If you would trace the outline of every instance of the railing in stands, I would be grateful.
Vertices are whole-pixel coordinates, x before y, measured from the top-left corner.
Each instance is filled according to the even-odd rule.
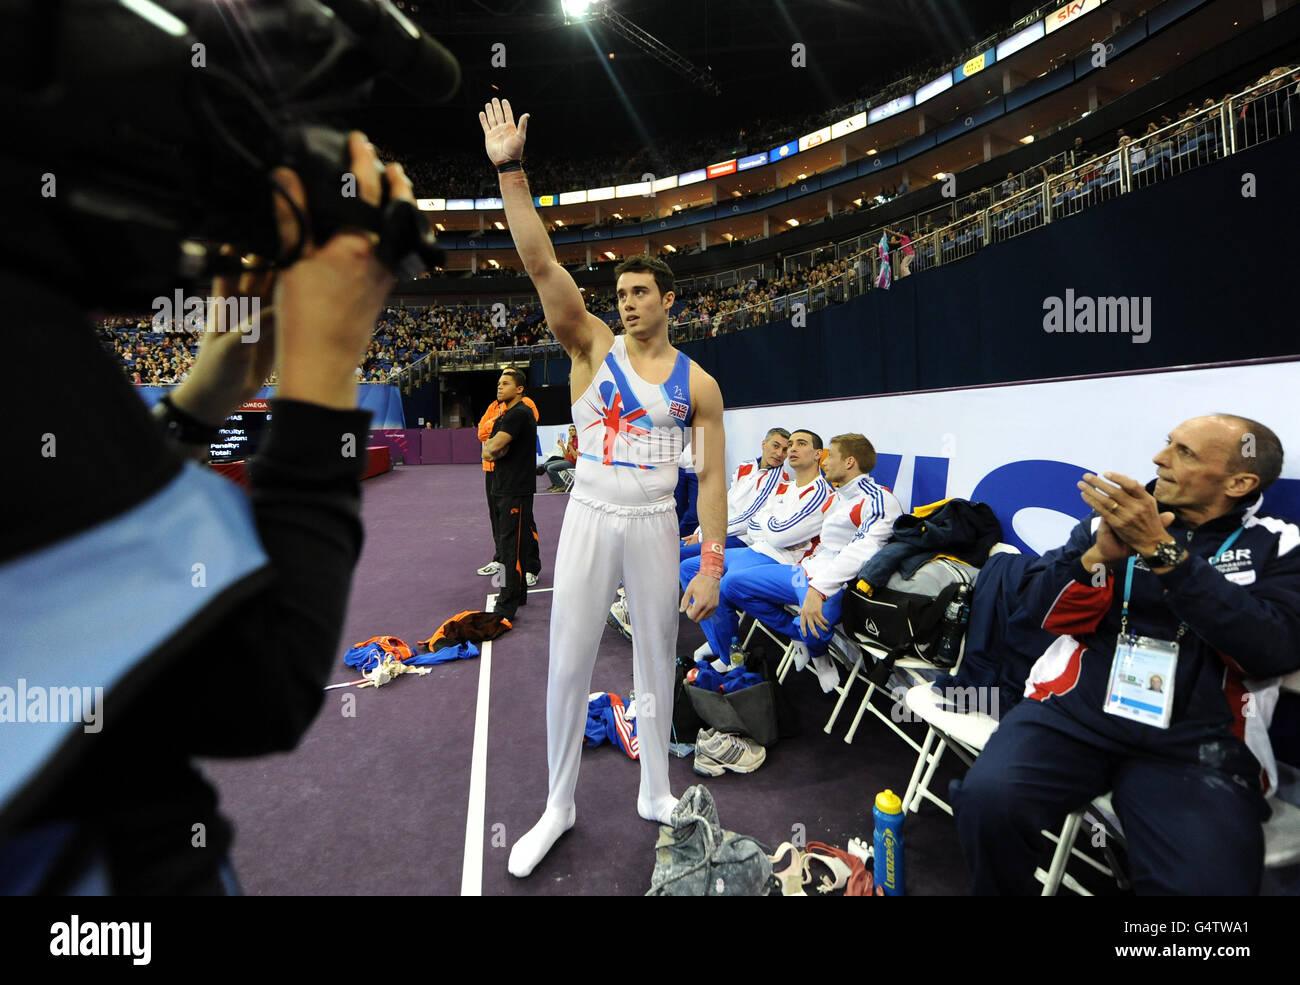
[[[1233,153],[1296,130],[1300,123],[1300,72],[1293,71],[1261,83],[1225,100],[1224,123],[1227,130],[1229,153]]]
[[[1300,129],[1300,80],[1294,72],[1248,89],[1167,126],[1131,140],[1110,153],[1070,166],[1068,152],[1021,173],[1020,190],[986,188],[890,227],[911,237],[910,274],[964,259],[990,244],[1003,242],[1106,201],[1213,162],[1251,146]],[[848,261],[845,273],[821,276],[800,290],[701,318],[678,321],[669,326],[673,343],[700,340],[791,317],[800,304],[806,313],[846,301],[875,288],[881,262],[877,245],[884,229],[880,226],[851,239],[785,257],[782,273],[812,270],[829,261]],[[483,369],[563,352],[557,342],[531,346],[479,346],[436,352],[389,378],[389,382],[419,382],[441,371]],[[706,285],[720,289],[743,284],[767,272],[759,264],[679,282],[682,293]],[[904,277],[902,250],[894,248],[888,257],[894,280]],[[1047,178],[1026,186],[1023,179],[1046,172]],[[944,220],[927,234],[922,227]]]

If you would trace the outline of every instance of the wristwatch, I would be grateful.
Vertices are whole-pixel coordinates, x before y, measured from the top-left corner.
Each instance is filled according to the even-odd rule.
[[[160,422],[167,437],[178,444],[201,446],[210,444],[217,439],[219,429],[204,423],[176,406],[169,395],[164,395],[154,407],[153,412],[156,419]]]
[[[1153,553],[1144,557],[1149,567],[1154,568],[1172,567],[1178,563],[1184,554],[1184,549],[1177,541],[1171,540],[1160,543],[1156,546]]]

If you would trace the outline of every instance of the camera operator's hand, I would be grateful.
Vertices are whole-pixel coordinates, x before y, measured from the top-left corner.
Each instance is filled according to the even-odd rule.
[[[209,313],[196,360],[190,372],[171,396],[176,406],[206,424],[218,426],[242,404],[255,395],[269,375],[274,361],[274,313],[270,306],[275,273],[243,273],[238,278],[222,276],[213,279],[212,294],[220,301],[234,297],[256,297],[258,306],[249,322],[236,325],[227,324],[225,305],[218,303]],[[230,254],[234,248],[226,247],[223,252]]]
[[[300,260],[279,274],[275,295],[277,350],[280,381],[278,396],[339,409],[355,408],[358,370],[373,333],[379,312],[396,279],[377,257],[377,234],[343,229],[321,246],[307,239]],[[352,168],[360,196],[367,203],[378,206],[382,195],[381,177],[374,150],[360,132],[349,134]],[[291,249],[305,233],[282,196],[274,196],[275,215],[282,246]],[[296,203],[302,215],[307,215],[306,197],[299,176],[287,168],[278,168],[272,176]],[[393,198],[413,200],[413,189],[399,163],[383,169]]]

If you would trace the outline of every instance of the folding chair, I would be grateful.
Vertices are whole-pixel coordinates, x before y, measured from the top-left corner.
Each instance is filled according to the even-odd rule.
[[[1067,817],[1059,834],[1042,833],[1057,844],[1049,872],[1037,869],[1034,876],[1044,884],[1042,895],[1055,895],[1061,884],[1081,895],[1092,895],[1063,870],[1071,854],[1117,880],[1122,888],[1127,888],[1127,882],[1110,849],[1109,840],[1102,846],[1110,865],[1109,869],[1079,852],[1073,846],[1083,821],[1091,815],[1107,829],[1108,836],[1123,841],[1122,833],[1114,817],[1109,793]],[[1269,869],[1282,868],[1300,862],[1300,807],[1274,796],[1270,801],[1272,815],[1263,825],[1265,847],[1264,868]],[[1283,678],[1281,688],[1300,694],[1300,671]]]
[[[837,641],[841,643],[840,654],[846,665],[852,660],[848,679],[839,688],[840,698],[824,729],[826,733],[830,733],[855,681],[860,674],[867,687],[844,739],[846,743],[851,744],[864,715],[868,710],[919,753],[921,748],[914,739],[901,729],[893,717],[882,712],[871,700],[877,692],[884,694],[893,701],[895,688],[927,683],[926,672],[939,673],[933,664],[914,656],[900,656],[890,665],[883,683],[876,679],[879,675],[878,669],[884,665],[890,653],[864,635],[855,633],[850,636],[841,632],[832,643],[832,651]],[[872,666],[865,667],[869,658]]]
[[[863,668],[870,655],[873,667],[879,663],[876,654],[882,658],[887,655],[886,651],[872,648],[860,638],[854,639],[841,629],[834,631],[829,652],[832,656],[849,669],[849,678],[834,688],[839,698],[824,728],[825,734],[830,734],[856,680],[860,675],[867,686],[852,724],[843,741],[851,744],[863,716],[868,709],[887,726],[914,749],[919,751],[920,746],[887,714],[872,704],[871,698],[878,692],[891,696],[893,692],[871,680],[863,672]],[[799,640],[787,640],[759,621],[754,619],[742,645],[746,649],[755,631],[761,630],[778,645],[784,647],[775,673],[778,683],[783,683],[794,661],[795,647]],[[903,679],[900,675],[912,675],[908,683],[914,683],[923,668],[934,669],[932,665],[914,658],[902,658],[895,663],[888,683]],[[796,617],[799,610],[793,606],[785,606],[786,611]]]
[[[997,727],[998,719],[979,711],[959,713],[944,707],[943,698],[926,683],[910,688],[904,698],[904,705],[909,713],[927,724],[927,732],[902,801],[903,814],[917,810],[924,799],[928,799],[950,815],[954,812],[949,804],[930,790],[930,783],[945,752],[951,750],[969,769]]]
[[[1128,881],[1111,847],[1113,841],[1123,842],[1123,836],[1113,811],[1110,792],[1092,800],[1089,805],[1068,815],[1059,833],[1042,830],[1041,834],[1056,845],[1048,871],[1038,868],[1034,871],[1035,879],[1043,884],[1042,896],[1055,896],[1062,885],[1079,895],[1093,896],[1065,869],[1072,856],[1108,877],[1115,879],[1121,889],[1128,889]],[[1080,829],[1087,818],[1092,818],[1093,829],[1100,825],[1103,840],[1100,846],[1108,863],[1102,864],[1073,847]]]

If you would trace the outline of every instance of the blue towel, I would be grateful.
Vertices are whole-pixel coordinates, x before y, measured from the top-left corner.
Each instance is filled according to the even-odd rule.
[[[696,662],[698,673],[693,685],[717,693],[730,693],[763,683],[764,679],[761,675],[747,671],[743,665],[733,668],[725,674],[719,674],[705,659]]]

